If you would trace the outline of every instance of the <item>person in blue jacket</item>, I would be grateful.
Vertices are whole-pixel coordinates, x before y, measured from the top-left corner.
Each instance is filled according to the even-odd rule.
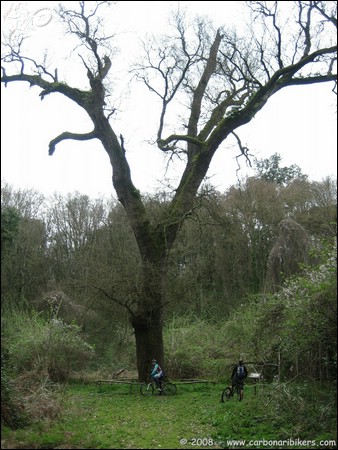
[[[163,378],[164,374],[163,370],[162,369],[155,359],[153,359],[152,362],[152,367],[151,371],[150,376],[155,382],[157,387],[161,390],[162,385],[161,382]]]

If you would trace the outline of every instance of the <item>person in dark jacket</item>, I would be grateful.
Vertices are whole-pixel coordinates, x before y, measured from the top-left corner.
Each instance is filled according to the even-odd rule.
[[[244,390],[244,381],[248,374],[247,370],[243,362],[244,361],[240,359],[238,363],[234,367],[231,375],[232,387],[238,386],[239,392],[239,400],[243,400]]]

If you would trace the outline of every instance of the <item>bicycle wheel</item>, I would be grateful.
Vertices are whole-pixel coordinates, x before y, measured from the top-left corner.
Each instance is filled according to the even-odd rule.
[[[166,382],[163,387],[162,389],[162,393],[165,395],[175,395],[177,390],[176,385],[170,382]]]
[[[222,393],[221,400],[223,403],[230,399],[232,394],[232,390],[230,386],[224,389]]]
[[[147,396],[149,397],[153,395],[154,391],[154,387],[152,383],[145,383],[140,386],[140,392],[143,396]]]

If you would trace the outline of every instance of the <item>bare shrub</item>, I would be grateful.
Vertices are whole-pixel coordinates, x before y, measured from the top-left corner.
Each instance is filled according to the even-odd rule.
[[[39,375],[34,372],[26,372],[18,377],[15,381],[16,392],[21,397],[23,405],[30,421],[47,420],[54,420],[58,418],[63,409],[62,404],[63,403],[64,387],[59,384],[51,383],[47,376]]]

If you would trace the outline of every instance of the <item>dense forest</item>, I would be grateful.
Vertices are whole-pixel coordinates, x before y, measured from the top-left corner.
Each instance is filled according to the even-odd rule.
[[[268,160],[256,161],[256,176],[244,179],[223,194],[206,185],[199,193],[192,212],[181,231],[170,258],[164,326],[166,371],[174,378],[204,377],[220,381],[231,365],[241,356],[252,370],[259,371],[268,380],[306,379],[328,381],[336,378],[336,181],[328,178],[320,182],[310,182],[297,166],[280,167],[280,156],[275,154]],[[79,193],[47,198],[33,190],[15,190],[4,181],[1,192],[1,235],[2,357],[3,381],[7,387],[6,374],[12,378],[29,377],[48,378],[54,382],[70,381],[79,373],[100,372],[109,376],[122,369],[136,372],[134,337],[127,310],[138,290],[140,264],[135,241],[123,208],[113,199],[92,199]],[[146,205],[154,221],[168,200],[163,192],[146,198]]]

